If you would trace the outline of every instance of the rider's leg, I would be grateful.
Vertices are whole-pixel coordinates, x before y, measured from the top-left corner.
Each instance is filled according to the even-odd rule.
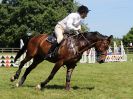
[[[63,27],[57,24],[55,28],[55,34],[57,38],[57,43],[60,44],[60,43],[63,39],[63,37],[64,29],[62,28]]]
[[[54,53],[55,48],[59,45],[57,42],[54,42],[51,47],[49,51],[48,52],[47,56],[45,57],[48,58],[49,57],[50,58],[54,56],[53,51]]]
[[[51,47],[49,51],[47,56],[45,56],[50,58],[54,56],[54,53],[53,53],[55,49],[60,43],[63,39],[63,35],[64,31],[62,27],[60,25],[56,25],[55,30],[55,34],[57,38],[57,42],[54,42]]]

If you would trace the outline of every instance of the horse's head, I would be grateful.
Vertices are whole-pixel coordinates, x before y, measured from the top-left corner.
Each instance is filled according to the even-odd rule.
[[[97,56],[97,61],[100,63],[104,63],[104,62],[106,58],[108,49],[110,44],[113,37],[112,35],[108,37],[104,37],[106,38],[100,40],[95,43],[95,48]]]
[[[103,63],[105,60],[107,55],[107,51],[111,42],[111,41],[113,37],[112,35],[108,37],[109,36],[105,36],[101,34],[98,32],[86,32],[84,35],[86,38],[91,49],[91,47],[94,47],[95,48],[97,55],[97,60],[99,63]]]

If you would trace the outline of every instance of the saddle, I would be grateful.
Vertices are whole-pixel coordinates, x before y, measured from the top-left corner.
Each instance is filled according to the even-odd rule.
[[[64,38],[60,44],[55,48],[53,52],[52,52],[54,57],[56,57],[58,55],[58,51],[60,46],[64,41],[66,38],[68,42],[67,45],[68,47],[69,45],[70,50],[74,50],[74,53],[76,53],[75,48],[76,45],[74,43],[74,39],[68,37],[72,37],[76,35],[73,33],[74,34],[70,33],[72,34],[68,33],[64,33]],[[58,41],[57,40],[57,39],[54,32],[48,36],[46,40],[50,43],[53,44]]]

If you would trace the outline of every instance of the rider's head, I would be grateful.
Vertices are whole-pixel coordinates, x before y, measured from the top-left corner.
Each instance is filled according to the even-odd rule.
[[[88,12],[91,11],[85,6],[83,5],[79,7],[77,11],[80,15],[82,19],[83,17],[83,20],[86,16],[87,17]]]

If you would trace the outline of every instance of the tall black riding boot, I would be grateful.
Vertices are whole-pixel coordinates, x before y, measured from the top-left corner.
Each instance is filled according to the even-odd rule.
[[[55,43],[53,43],[49,51],[48,52],[47,56],[46,57],[46,58],[50,58],[54,57],[55,52],[54,54],[54,52],[55,48],[59,45],[56,41]]]

